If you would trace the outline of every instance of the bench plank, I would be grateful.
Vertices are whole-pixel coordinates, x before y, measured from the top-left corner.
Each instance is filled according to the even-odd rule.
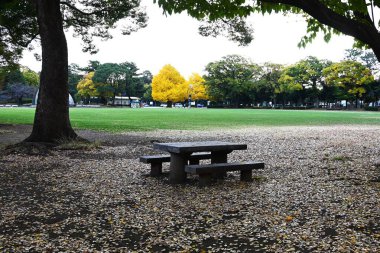
[[[200,165],[189,165],[185,166],[185,171],[188,173],[199,174],[210,173],[214,173],[223,171],[227,172],[228,171],[236,171],[240,170],[241,171],[245,170],[260,169],[264,168],[264,163],[262,162],[254,162],[250,161],[249,162],[245,162],[223,163],[206,164]]]
[[[141,156],[140,158],[140,162],[146,163],[146,164],[150,163],[163,162],[170,162],[170,155],[151,155],[147,156]]]
[[[205,186],[210,184],[212,180],[212,176],[216,174],[220,174],[221,172],[234,171],[241,171],[240,180],[243,181],[252,181],[252,169],[263,169],[265,165],[263,162],[254,162],[250,161],[248,162],[222,163],[218,163],[201,165],[189,165],[185,166],[185,171],[188,173],[199,174],[199,182],[200,186]]]

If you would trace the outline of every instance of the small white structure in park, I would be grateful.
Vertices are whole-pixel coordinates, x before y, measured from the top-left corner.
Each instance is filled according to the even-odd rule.
[[[133,104],[140,103],[140,99],[139,97],[135,97],[119,96],[115,96],[114,105],[125,106],[129,106]],[[108,103],[112,104],[112,101],[111,101]]]
[[[39,90],[37,90],[35,97],[33,100],[32,105],[37,105],[38,97],[39,94]],[[70,93],[69,95],[69,106],[75,106],[75,103]]]

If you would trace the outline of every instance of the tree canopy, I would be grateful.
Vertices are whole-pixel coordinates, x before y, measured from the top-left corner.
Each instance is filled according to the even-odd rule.
[[[208,99],[208,95],[206,94],[205,79],[202,77],[197,73],[193,73],[189,78],[188,82],[187,80],[189,91],[190,96],[191,94],[191,99],[194,100],[204,100]]]
[[[227,100],[229,103],[237,105],[251,100],[250,97],[253,93],[251,92],[254,86],[255,81],[259,80],[259,66],[240,56],[236,55],[229,55],[222,58],[221,60],[209,63],[205,69],[208,73],[205,76],[207,93],[213,100],[220,101]]]
[[[379,20],[375,18],[374,13],[380,9],[380,0],[374,0],[370,1],[362,0],[292,0],[262,0],[252,1],[236,0],[232,1],[216,0],[189,1],[175,0],[155,0],[168,14],[186,11],[190,15],[198,19],[208,19],[213,21],[218,20],[232,19],[237,17],[244,18],[248,16],[252,13],[290,13],[301,14],[305,19],[307,23],[307,33],[302,39],[299,45],[304,46],[315,38],[319,32],[323,33],[325,41],[329,41],[332,35],[342,33],[354,37],[357,42],[356,46],[366,46],[372,48],[376,56],[380,61],[380,34],[378,28],[379,24]]]
[[[82,97],[89,99],[90,97],[99,95],[94,84],[93,80],[94,72],[89,72],[89,73],[85,75],[83,79],[79,81],[79,82],[77,85],[78,94]]]
[[[323,75],[324,73],[326,83],[329,85],[335,85],[340,88],[346,91],[344,99],[351,100],[361,98],[366,91],[365,85],[370,83],[374,81],[373,75],[371,73],[370,69],[366,67],[360,63],[352,61],[341,61],[343,62],[333,64],[323,70]]]
[[[146,26],[147,18],[146,14],[140,6],[140,0],[119,1],[113,0],[98,0],[94,1],[86,0],[64,0],[59,2],[62,17],[63,29],[72,28],[74,36],[81,37],[83,41],[83,51],[93,53],[97,51],[96,47],[93,43],[93,38],[98,37],[105,39],[113,38],[108,30],[116,27],[118,20],[128,18],[127,22],[123,22],[122,31],[123,34],[128,34]],[[40,1],[20,0],[2,0],[0,4],[0,66],[15,64],[21,56],[22,51],[26,48],[32,49],[34,45],[30,44],[35,40],[40,40],[40,32],[38,27],[37,12],[36,4]]]
[[[167,102],[169,107],[170,107],[173,102],[181,102],[185,100],[188,96],[188,91],[185,78],[172,66],[169,63],[160,70],[158,74],[153,77],[152,84],[152,95],[153,99],[162,102]]]

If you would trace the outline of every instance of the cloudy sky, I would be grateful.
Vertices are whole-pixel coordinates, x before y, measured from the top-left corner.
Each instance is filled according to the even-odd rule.
[[[116,30],[112,32],[114,39],[106,41],[95,41],[99,49],[99,54],[93,55],[81,52],[81,41],[67,34],[69,53],[69,63],[76,63],[82,66],[86,66],[89,60],[97,60],[102,63],[111,62],[119,63],[126,61],[131,61],[136,63],[140,70],[148,70],[155,74],[166,64],[172,64],[186,79],[192,72],[203,73],[204,68],[209,62],[218,60],[225,55],[238,54],[248,58],[257,63],[271,62],[285,64],[291,64],[310,55],[323,59],[329,59],[335,61],[339,61],[343,58],[345,49],[351,48],[353,41],[350,37],[344,36],[335,37],[328,43],[323,42],[322,35],[304,49],[299,49],[297,45],[306,30],[306,25],[302,18],[297,16],[287,17],[280,15],[256,15],[249,18],[254,28],[254,41],[247,47],[240,47],[235,43],[221,37],[215,38],[199,36],[197,29],[198,22],[185,14],[175,15],[165,17],[156,5],[151,4],[152,0],[142,0],[146,7],[149,18],[148,26],[129,36],[123,36]],[[26,53],[21,63],[36,71],[40,71],[40,63],[34,60],[33,54]]]

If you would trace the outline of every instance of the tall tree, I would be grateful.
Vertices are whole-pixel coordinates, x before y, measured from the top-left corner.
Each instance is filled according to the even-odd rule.
[[[116,26],[116,22],[127,17],[129,22],[123,29],[123,34],[129,34],[146,25],[147,18],[144,12],[139,9],[140,0],[121,1],[113,0],[98,0],[94,1],[86,0],[4,0],[0,2],[0,65],[13,64],[21,55],[22,49],[28,47],[33,40],[37,38],[41,41],[42,55],[42,69],[40,79],[40,89],[38,102],[35,115],[32,133],[26,140],[33,142],[55,142],[61,139],[72,139],[77,137],[71,126],[69,118],[68,95],[68,62],[67,45],[64,30],[72,27],[75,34],[81,37],[85,43],[84,51],[96,52],[96,48],[92,43],[94,35],[106,39],[111,37],[108,30]]]
[[[79,96],[88,102],[89,101],[91,97],[100,95],[99,94],[93,81],[94,72],[91,72],[86,75],[85,75],[83,79],[78,82],[77,87],[78,92]]]
[[[365,45],[372,48],[378,60],[380,60],[380,33],[378,28],[379,20],[373,15],[380,9],[380,1],[376,0],[333,0],[268,0],[246,1],[239,0],[235,1],[215,0],[190,1],[174,0],[154,0],[168,13],[187,11],[192,16],[199,19],[220,20],[231,19],[237,17],[246,17],[254,12],[267,13],[278,12],[302,14],[307,23],[307,33],[300,43],[300,46],[304,46],[315,38],[318,32],[322,32],[326,41],[330,40],[332,35],[342,33],[355,38],[359,47]]]
[[[39,84],[39,74],[30,69],[26,67],[22,67],[21,70],[21,72],[24,78],[26,84],[37,87]]]
[[[188,82],[187,80],[189,91],[190,96],[191,94],[191,99],[194,100],[207,100],[208,98],[207,93],[206,95],[205,79],[202,77],[197,73],[193,73],[189,78]]]
[[[293,87],[293,91],[298,90],[298,95],[302,102],[306,97],[310,102],[314,102],[318,106],[318,101],[319,95],[322,90],[324,86],[324,82],[322,74],[322,70],[332,64],[330,61],[324,60],[320,60],[315,57],[310,56],[286,68],[283,72],[281,78],[283,85],[288,86],[289,88]]]
[[[125,73],[121,67],[121,66],[115,63],[104,63],[106,64],[101,64],[97,69],[93,77],[93,81],[96,83],[102,83],[104,88],[104,86],[108,86],[108,90],[112,92],[113,96],[113,102],[116,95],[125,91]]]
[[[152,84],[152,96],[154,100],[162,102],[167,102],[167,106],[171,107],[173,102],[183,102],[187,98],[188,90],[186,85],[186,81],[182,75],[172,66],[168,64],[161,69],[158,74],[153,77]]]
[[[143,79],[144,77],[138,73],[138,69],[135,63],[131,62],[125,62],[120,64],[119,65],[124,74],[125,74],[124,85],[123,93],[130,98],[132,96],[136,96],[140,97],[143,95],[144,91],[144,86]]]
[[[78,64],[73,63],[68,66],[68,80],[69,92],[72,97],[75,98],[77,93],[78,92],[77,87],[78,82],[82,79],[83,75]]]
[[[148,102],[153,100],[152,95],[152,82],[153,76],[151,72],[147,70],[142,72],[140,79],[143,85],[143,93],[141,97],[143,97],[144,100]]]
[[[360,63],[353,61],[341,61],[343,62],[333,64],[323,70],[323,76],[324,74],[326,84],[329,85],[339,87],[341,91],[344,91],[345,99],[351,102],[356,99],[356,103],[366,92],[365,85],[370,83],[374,81],[374,78],[370,70]]]
[[[151,72],[147,70],[145,70],[141,75],[141,79],[144,84],[151,84],[152,82],[153,76]]]
[[[78,69],[87,73],[96,71],[96,69],[102,64],[98,61],[96,61],[90,60],[87,66],[86,66]]]
[[[259,80],[254,87],[256,95],[257,102],[271,101],[273,105],[277,104],[278,97],[278,93],[280,93],[280,85],[279,80],[283,69],[283,65],[274,63],[266,62],[261,67],[261,76]]]
[[[345,60],[356,61],[361,63],[371,70],[374,75],[378,74],[380,70],[380,64],[372,50],[366,50],[354,48],[346,50],[345,59]]]
[[[241,103],[250,103],[252,99],[254,83],[260,76],[259,71],[254,71],[259,69],[258,65],[252,63],[243,57],[236,55],[228,55],[218,61],[209,63],[206,67],[207,74],[205,76],[207,93],[214,101],[225,101],[231,105],[237,106]]]

